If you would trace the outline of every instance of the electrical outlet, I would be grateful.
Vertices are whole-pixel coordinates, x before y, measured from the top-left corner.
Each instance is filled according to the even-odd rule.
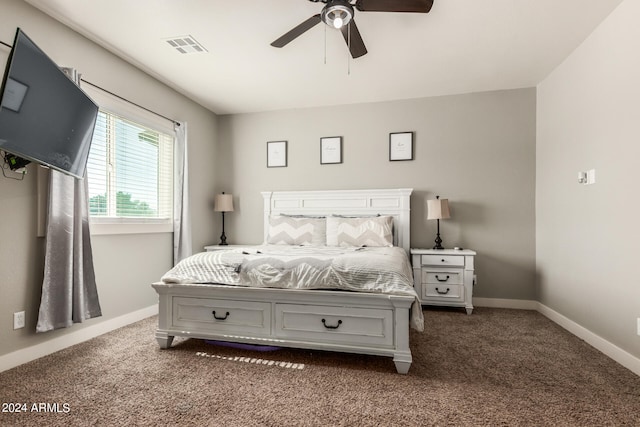
[[[640,336],[640,318],[637,318],[637,335]]]
[[[14,319],[13,317],[14,322],[14,326],[13,328],[14,330],[22,328],[26,327],[25,326],[25,311],[20,311],[22,312],[18,312],[14,313]]]

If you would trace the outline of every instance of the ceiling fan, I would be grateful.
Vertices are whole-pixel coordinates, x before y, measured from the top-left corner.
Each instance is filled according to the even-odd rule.
[[[326,0],[308,0],[314,2],[322,1],[325,5],[320,13],[312,16],[273,42],[270,45],[280,49],[322,21],[330,27],[337,29],[341,31],[353,58],[358,58],[368,53],[354,19],[354,7],[361,12],[400,12],[429,13],[433,4],[433,0]]]

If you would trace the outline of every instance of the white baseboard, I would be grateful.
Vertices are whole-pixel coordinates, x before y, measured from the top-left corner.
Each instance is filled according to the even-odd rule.
[[[479,298],[473,297],[473,305],[479,307],[502,308],[514,309],[533,310],[537,310],[538,305],[538,301],[528,300],[507,299],[485,298]]]
[[[570,319],[537,301],[529,300],[499,299],[487,298],[473,298],[473,302],[474,306],[482,307],[536,310],[552,321],[587,343],[631,371],[640,376],[640,359],[634,356],[587,329]]]
[[[158,313],[158,304],[151,306],[90,326],[83,328],[79,330],[41,343],[30,347],[18,350],[0,357],[0,372],[7,370],[71,346],[88,340],[119,328],[155,315]]]
[[[537,303],[537,311],[539,312],[571,333],[581,339],[631,371],[640,376],[640,359],[620,348],[594,333],[561,314],[548,307],[541,303]]]

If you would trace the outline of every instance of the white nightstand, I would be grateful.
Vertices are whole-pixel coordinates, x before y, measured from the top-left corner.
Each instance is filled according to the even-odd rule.
[[[464,307],[469,315],[473,309],[472,298],[473,292],[474,258],[476,252],[469,250],[463,250],[445,249],[441,250],[429,249],[411,249],[414,282],[414,286],[422,305],[430,305]]]
[[[204,247],[205,251],[210,252],[212,251],[227,250],[233,249],[248,248],[255,246],[256,245],[210,245]]]

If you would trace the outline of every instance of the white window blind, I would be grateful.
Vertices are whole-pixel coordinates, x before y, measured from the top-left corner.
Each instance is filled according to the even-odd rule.
[[[138,123],[111,112],[101,109],[98,116],[87,166],[87,175],[89,190],[89,206],[92,223],[132,223],[171,224],[173,211],[173,135],[153,129],[149,126]]]

